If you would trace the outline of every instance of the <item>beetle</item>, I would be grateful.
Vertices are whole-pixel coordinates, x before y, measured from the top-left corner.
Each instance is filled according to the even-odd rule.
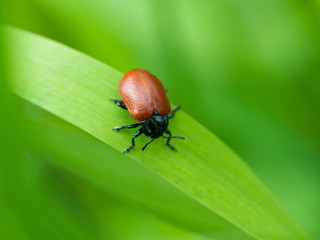
[[[172,136],[170,131],[168,128],[169,120],[175,116],[176,111],[180,109],[179,106],[173,109],[170,115],[170,104],[167,95],[167,91],[159,79],[149,71],[141,69],[133,69],[126,73],[121,80],[119,84],[119,92],[122,100],[109,99],[123,109],[128,110],[131,117],[140,123],[131,124],[113,128],[113,130],[119,131],[126,128],[133,128],[142,127],[132,136],[131,146],[125,149],[123,153],[129,152],[135,145],[135,139],[142,134],[151,137],[151,141],[146,144],[142,149],[143,152],[147,146],[157,138],[162,137],[167,139],[166,144],[173,150],[177,150],[169,143],[172,138],[184,139],[184,137],[178,136]],[[163,136],[164,133],[168,134],[170,136]]]

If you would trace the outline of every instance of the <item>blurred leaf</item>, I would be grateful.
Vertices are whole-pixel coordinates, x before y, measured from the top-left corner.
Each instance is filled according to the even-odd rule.
[[[172,120],[170,125],[175,135],[182,135],[186,137],[186,141],[174,141],[175,146],[179,149],[178,153],[170,151],[164,144],[155,143],[142,153],[137,147],[126,155],[158,174],[191,197],[195,199],[212,211],[223,217],[243,230],[258,239],[307,239],[306,235],[290,218],[270,193],[244,163],[233,152],[211,133],[182,111]],[[99,62],[76,51],[44,38],[18,30],[8,29],[10,35],[8,39],[11,61],[13,65],[12,74],[12,88],[18,95],[72,123],[109,145],[121,151],[129,145],[129,135],[125,133],[115,133],[110,130],[113,126],[130,122],[128,114],[115,106],[108,99],[117,95],[117,86],[122,74]],[[137,146],[142,146],[142,140],[147,141],[142,136],[137,142]]]
[[[78,196],[86,207],[92,214],[94,218],[93,223],[97,228],[101,230],[101,239],[194,239],[210,239],[200,235],[186,231],[177,226],[172,225],[146,210],[133,202],[124,201],[123,199],[115,198],[100,188],[92,185],[85,181],[80,181],[76,178],[70,178],[70,176],[64,179],[69,183],[78,194]],[[224,238],[218,237],[212,237],[211,239],[243,239],[238,236],[229,238],[222,232]]]
[[[68,215],[53,206],[47,196],[43,196],[43,192],[34,186],[31,186],[30,181],[26,176],[29,173],[34,179],[37,172],[30,168],[28,162],[29,157],[25,155],[26,144],[26,140],[29,133],[28,125],[24,115],[17,111],[22,100],[7,89],[9,70],[7,63],[7,49],[3,41],[4,37],[2,28],[0,28],[0,108],[1,112],[0,127],[0,183],[0,239],[7,239],[83,239],[86,234],[82,229],[76,226],[77,219],[70,219]]]

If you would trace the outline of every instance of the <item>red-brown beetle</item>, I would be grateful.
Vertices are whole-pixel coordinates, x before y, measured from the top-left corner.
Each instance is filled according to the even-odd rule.
[[[122,100],[110,99],[120,107],[129,111],[130,115],[136,120],[140,122],[135,124],[121,126],[112,129],[118,131],[125,128],[135,128],[141,126],[141,127],[134,135],[132,139],[132,145],[126,149],[125,149],[123,153],[129,152],[135,145],[135,138],[143,133],[147,136],[151,136],[151,141],[146,144],[142,149],[142,151],[155,139],[161,136],[167,139],[166,144],[173,150],[177,150],[169,143],[172,138],[184,139],[184,137],[176,136],[172,136],[170,131],[168,129],[169,120],[175,116],[175,112],[181,107],[177,107],[170,113],[170,104],[167,96],[166,91],[161,82],[154,74],[142,69],[133,69],[125,74],[121,80],[119,86],[119,90]],[[162,135],[165,133],[168,134],[168,137]]]

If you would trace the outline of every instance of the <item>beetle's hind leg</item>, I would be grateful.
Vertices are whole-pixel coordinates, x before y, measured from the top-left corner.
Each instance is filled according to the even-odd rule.
[[[127,110],[127,108],[124,103],[123,100],[109,99],[118,105],[120,107],[126,110]]]
[[[140,128],[134,135],[132,138],[132,142],[131,146],[124,150],[123,153],[126,153],[130,151],[135,145],[135,138],[137,137],[143,133],[142,128]]]
[[[131,128],[135,128],[141,125],[141,123],[135,123],[137,124],[125,125],[124,125],[120,127],[116,127],[111,130],[115,130],[118,131],[122,129],[129,128],[130,129]]]

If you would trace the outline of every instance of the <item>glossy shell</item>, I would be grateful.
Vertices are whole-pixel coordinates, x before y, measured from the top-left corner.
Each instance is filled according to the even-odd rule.
[[[145,120],[153,116],[154,110],[160,115],[168,115],[170,112],[170,104],[166,93],[162,83],[156,76],[149,72],[145,70],[139,69],[135,69],[126,73],[121,80],[119,85],[119,89],[120,95],[126,106],[131,116],[136,120],[140,122]]]

